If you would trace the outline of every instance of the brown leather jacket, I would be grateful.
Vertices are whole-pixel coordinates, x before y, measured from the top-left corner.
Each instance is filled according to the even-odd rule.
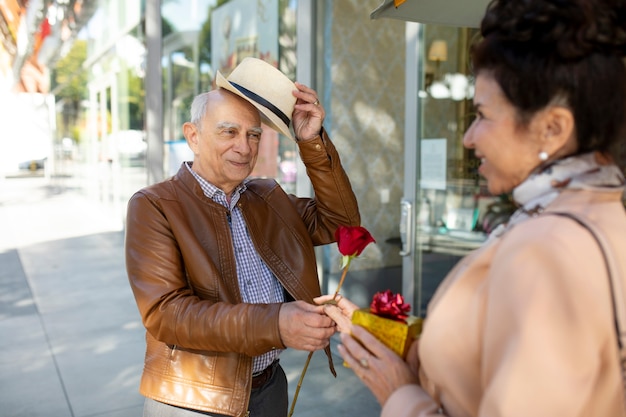
[[[173,178],[138,191],[129,201],[126,230],[126,263],[129,280],[145,327],[147,347],[140,391],[144,396],[169,404],[233,416],[246,415],[251,387],[252,357],[277,348],[284,348],[279,334],[278,319],[280,304],[242,304],[237,280],[235,259],[226,208],[204,196],[200,186],[184,165]],[[360,216],[356,200],[335,148],[323,132],[321,137],[299,143],[301,156],[314,189],[315,198],[300,198],[286,194],[274,180],[256,179],[249,182],[238,203],[257,251],[285,288],[288,299],[311,301],[321,294],[313,246],[334,243],[334,232],[339,225],[360,225]],[[330,370],[334,373],[330,352],[327,348]]]

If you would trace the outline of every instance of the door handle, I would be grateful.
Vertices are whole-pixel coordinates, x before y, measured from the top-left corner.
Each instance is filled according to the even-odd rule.
[[[402,246],[402,248],[398,255],[403,256],[408,256],[412,253],[413,241],[413,237],[412,212],[413,206],[411,202],[405,199],[401,200],[401,215],[399,227]]]

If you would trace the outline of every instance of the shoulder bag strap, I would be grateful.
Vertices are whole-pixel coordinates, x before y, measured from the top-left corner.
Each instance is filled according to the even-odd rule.
[[[619,356],[622,373],[622,378],[624,390],[625,411],[626,409],[626,301],[624,295],[624,283],[617,271],[613,254],[610,246],[601,230],[591,222],[582,216],[567,212],[552,212],[548,211],[543,214],[552,214],[570,218],[589,231],[599,245],[601,249],[609,278],[612,305],[614,316],[614,324],[616,332],[619,351]]]

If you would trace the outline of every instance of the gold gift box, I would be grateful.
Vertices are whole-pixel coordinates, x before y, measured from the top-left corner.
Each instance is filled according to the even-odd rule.
[[[369,309],[361,309],[354,311],[352,317],[352,323],[363,327],[384,344],[402,357],[405,358],[412,341],[418,337],[422,329],[422,318],[414,316],[409,316],[406,320],[406,322],[394,320],[387,318],[381,317],[371,313]]]

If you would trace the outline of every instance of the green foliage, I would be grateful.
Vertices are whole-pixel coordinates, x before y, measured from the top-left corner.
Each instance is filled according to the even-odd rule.
[[[52,74],[52,85],[53,91],[56,91],[56,100],[60,101],[65,99],[74,102],[78,102],[87,97],[87,73],[82,67],[87,55],[87,41],[83,40],[76,40],[73,44],[71,50],[63,57],[58,60]]]
[[[74,126],[71,130],[70,136],[74,141],[76,144],[81,143],[82,139],[82,129],[78,126]]]
[[[144,80],[137,75],[133,70],[128,70],[128,74],[127,78],[128,84],[128,95],[120,97],[121,104],[126,103],[129,117],[129,129],[138,130],[144,129],[145,99],[145,91],[143,82]]]

